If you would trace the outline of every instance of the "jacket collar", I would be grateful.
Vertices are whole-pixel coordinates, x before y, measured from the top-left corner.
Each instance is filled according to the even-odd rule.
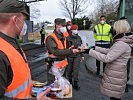
[[[133,33],[131,32],[128,33],[124,33],[118,34],[113,37],[113,42],[122,41],[127,43],[128,45],[130,42],[131,41],[128,42],[129,39],[127,38],[133,36]]]
[[[53,33],[55,33],[55,35],[56,35],[58,39],[63,40],[64,40],[64,35],[60,33],[58,33],[55,29]]]
[[[113,37],[114,40],[122,38],[125,36],[133,35],[133,33],[131,32],[127,33],[123,33],[117,34]]]

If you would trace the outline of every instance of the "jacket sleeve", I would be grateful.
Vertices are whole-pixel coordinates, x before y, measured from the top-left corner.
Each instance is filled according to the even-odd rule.
[[[104,48],[97,46],[95,46],[95,50],[101,53],[106,54],[109,52],[109,48]]]
[[[113,27],[111,27],[109,33],[113,35],[112,36],[116,35],[113,33]]]
[[[69,49],[68,48],[64,49],[59,49],[54,39],[50,36],[48,38],[47,36],[46,45],[48,52],[49,52],[55,55],[56,56],[66,56],[72,54],[72,51]]]
[[[91,49],[89,53],[89,55],[97,59],[98,60],[102,61],[106,63],[107,63],[111,62],[115,60],[120,56],[126,51],[128,51],[126,50],[130,48],[129,47],[126,43],[123,42],[122,44],[121,41],[119,41],[117,42],[112,46],[107,54],[104,54],[97,51]]]
[[[96,34],[97,36],[96,31],[95,27],[96,27],[95,25],[93,32],[93,36],[95,40],[96,38]]]
[[[66,48],[72,47],[70,46],[72,45],[69,39],[69,35],[66,39]]]
[[[95,35],[96,31],[96,30],[94,26],[94,30],[93,31]]]

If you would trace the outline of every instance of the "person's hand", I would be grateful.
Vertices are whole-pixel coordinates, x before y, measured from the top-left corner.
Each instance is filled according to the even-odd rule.
[[[72,51],[74,54],[79,52],[79,50],[77,49],[72,49]]]
[[[70,49],[73,49],[74,47],[74,45],[70,45],[72,46],[68,48]]]
[[[37,95],[37,100],[54,100],[50,98],[45,95],[48,94],[50,92],[51,88],[48,88],[47,90]]]
[[[95,50],[95,46],[91,46],[91,47],[88,48],[91,49]]]
[[[87,49],[84,49],[83,53],[85,54],[89,54],[89,53],[91,49],[95,50],[95,46],[92,46]]]
[[[82,57],[82,62],[84,59],[84,57]]]

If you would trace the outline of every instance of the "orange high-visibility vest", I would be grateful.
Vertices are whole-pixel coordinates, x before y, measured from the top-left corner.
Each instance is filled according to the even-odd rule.
[[[0,50],[5,53],[5,54],[9,60],[10,63],[12,68],[13,74],[13,79],[10,85],[7,87],[4,95],[8,97],[23,99],[24,99],[30,96],[32,87],[32,83],[31,79],[30,70],[28,66],[28,63],[26,62],[25,61],[19,52],[10,44],[6,41],[4,39],[0,38]]]
[[[68,31],[67,30],[64,34],[63,33],[64,37],[68,37],[69,35]]]
[[[52,32],[52,34],[49,35],[53,37],[53,38],[56,42],[59,49],[65,49],[66,47],[66,39],[65,37],[64,44],[62,44],[62,43],[57,37],[54,32],[53,34]],[[67,63],[68,65],[67,59],[65,59],[61,61],[54,61],[53,67],[54,66],[58,68],[62,68],[66,67]],[[54,58],[59,58],[53,55],[53,54],[49,54],[49,57]]]

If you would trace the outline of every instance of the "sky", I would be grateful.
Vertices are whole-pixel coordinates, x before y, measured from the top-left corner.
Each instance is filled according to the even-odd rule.
[[[34,23],[42,22],[46,21],[46,20],[51,22],[54,23],[54,19],[57,18],[65,18],[68,22],[70,19],[63,16],[62,11],[60,7],[59,0],[48,0],[46,1],[41,1],[36,3],[30,4],[31,9],[32,8],[31,12],[32,11],[34,10],[32,9],[36,9],[40,10],[40,16],[36,19],[32,19],[32,18],[30,19],[34,21]],[[80,16],[77,17],[80,17],[85,15],[89,15],[88,14],[89,11],[93,11],[94,8],[93,5],[89,5],[88,9],[87,7],[87,12],[84,14]]]

